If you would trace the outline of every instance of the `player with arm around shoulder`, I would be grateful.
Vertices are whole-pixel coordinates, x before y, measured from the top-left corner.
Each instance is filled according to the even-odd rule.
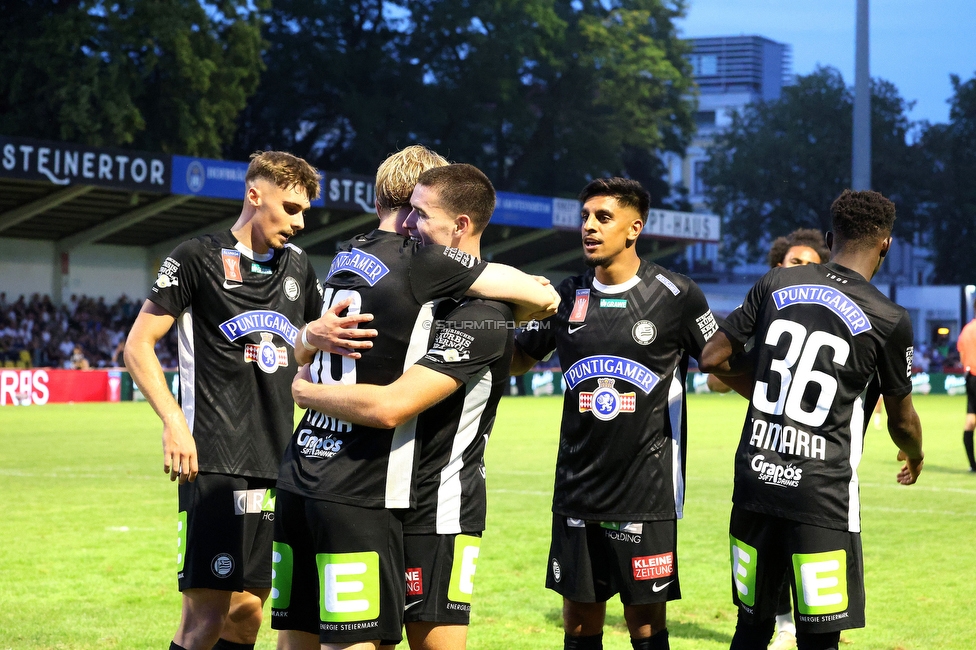
[[[831,206],[833,229],[826,239],[832,254],[830,263],[767,273],[706,346],[700,364],[705,372],[730,370],[729,362],[751,335],[756,341],[750,405],[735,459],[735,478],[730,531],[734,601],[740,610],[732,650],[765,648],[771,636],[778,591],[785,575],[793,585],[798,647],[802,650],[838,647],[840,630],[864,626],[864,600],[857,468],[862,451],[865,427],[880,390],[888,413],[889,435],[908,458],[895,480],[904,485],[914,484],[922,468],[921,426],[911,398],[912,332],[910,317],[869,283],[890,247],[895,210],[892,203],[876,192],[843,192]]]
[[[517,336],[513,372],[520,375],[554,349],[558,351],[567,387],[564,397],[554,492],[552,536],[546,586],[563,596],[564,645],[565,649],[600,649],[607,600],[619,592],[633,647],[638,650],[669,648],[665,603],[680,597],[679,564],[676,549],[677,520],[682,516],[684,496],[684,457],[686,444],[685,379],[690,355],[696,358],[717,326],[699,287],[688,278],[641,259],[635,249],[645,222],[651,196],[634,180],[612,178],[593,181],[581,191],[581,232],[584,261],[592,269],[559,285],[561,304],[556,316],[542,323],[533,323]]]

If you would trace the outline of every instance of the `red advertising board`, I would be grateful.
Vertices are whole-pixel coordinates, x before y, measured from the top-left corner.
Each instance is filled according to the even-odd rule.
[[[9,405],[16,405],[76,402],[93,402],[120,401],[121,370],[89,370],[85,371],[53,369],[17,369],[5,368],[0,370],[0,406]]]

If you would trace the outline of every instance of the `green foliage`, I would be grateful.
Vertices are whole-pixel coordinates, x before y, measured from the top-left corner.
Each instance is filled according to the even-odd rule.
[[[175,576],[177,490],[162,472],[159,422],[146,403],[0,406],[0,494],[5,495],[4,528],[7,540],[0,550],[0,647],[30,650],[112,648],[134,650],[167,647],[178,623],[180,602]],[[858,650],[971,650],[976,644],[970,613],[976,557],[970,550],[976,531],[976,479],[968,473],[960,439],[965,405],[964,397],[918,396],[916,401],[925,433],[926,465],[917,486],[896,485],[895,449],[885,433],[869,425],[860,470],[868,628],[843,633],[843,640]],[[469,645],[472,650],[511,650],[561,647],[560,597],[544,588],[551,516],[550,505],[561,405],[560,398],[504,398],[486,455],[489,497],[488,525],[478,563]],[[679,551],[683,599],[668,605],[671,646],[676,650],[727,649],[736,620],[730,594],[727,528],[732,484],[732,460],[745,410],[745,401],[731,395],[690,395],[688,406],[689,434],[686,516],[679,524]],[[609,602],[605,646],[609,650],[631,648],[617,598]],[[256,650],[272,650],[276,644],[267,611]]]
[[[589,177],[623,173],[660,183],[662,168],[652,150],[682,150],[692,129],[691,78],[686,45],[678,40],[674,20],[684,14],[684,0],[632,0],[575,2],[566,0],[422,0],[411,2],[383,2],[379,0],[339,3],[282,0],[275,3],[264,34],[270,43],[262,84],[243,117],[233,149],[234,157],[273,143],[306,157],[323,167],[369,172],[390,152],[419,140],[455,160],[476,164],[490,175],[499,189],[543,193],[576,193]],[[659,199],[670,191],[666,186],[653,193]]]
[[[930,181],[925,207],[927,232],[930,238],[929,242],[935,252],[934,260],[936,281],[942,283],[976,284],[976,272],[972,261],[976,258],[976,144],[976,77],[963,82],[954,74],[951,78],[954,90],[951,105],[949,123],[932,125],[926,132],[922,139]]]
[[[825,231],[830,229],[829,205],[851,183],[851,168],[853,96],[836,69],[819,68],[810,75],[799,76],[795,85],[784,88],[780,100],[749,105],[743,113],[734,115],[731,127],[716,138],[703,171],[710,206],[722,218],[731,256],[743,244],[750,258],[759,258],[772,233],[786,233],[803,226]],[[890,82],[872,79],[872,186],[896,202],[899,211],[894,234],[909,237],[918,229],[918,205],[922,184],[920,175],[921,149],[906,141],[914,126],[906,117],[907,104]]]
[[[109,146],[129,146],[142,149],[216,157],[235,130],[237,116],[256,87],[262,67],[259,9],[268,1],[224,0],[203,4],[197,0],[120,0],[114,3],[107,0],[3,2],[4,35],[0,42],[0,133]]]

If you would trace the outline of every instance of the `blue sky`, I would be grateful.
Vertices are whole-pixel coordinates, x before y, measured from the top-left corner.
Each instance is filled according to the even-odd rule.
[[[976,0],[870,0],[871,75],[892,81],[905,99],[916,103],[909,116],[912,120],[948,121],[948,100],[952,93],[949,75],[955,73],[965,80],[976,76]],[[678,24],[685,37],[737,35],[760,35],[792,46],[794,74],[808,74],[819,64],[832,66],[840,70],[847,84],[853,85],[855,0],[689,0],[688,17]]]

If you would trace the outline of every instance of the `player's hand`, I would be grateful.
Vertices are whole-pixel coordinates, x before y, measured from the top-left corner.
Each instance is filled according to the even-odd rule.
[[[516,319],[520,324],[526,322],[534,320],[542,320],[556,314],[560,303],[560,297],[557,291],[551,284],[548,279],[542,276],[530,276],[546,289],[550,297],[550,303],[542,310],[529,313],[523,313],[517,309]]]
[[[336,303],[318,319],[306,324],[306,337],[309,344],[323,351],[356,359],[361,357],[359,350],[372,348],[372,342],[367,339],[377,336],[377,329],[360,329],[359,324],[373,321],[373,315],[368,313],[340,316],[353,302],[353,298],[347,298]]]
[[[194,481],[198,473],[198,461],[196,445],[182,413],[178,412],[163,419],[163,425],[162,441],[164,460],[164,473],[169,474],[171,481],[177,481],[181,484]]]
[[[906,458],[906,463],[897,475],[897,482],[903,485],[911,485],[916,482],[924,464],[923,458],[916,459]]]

